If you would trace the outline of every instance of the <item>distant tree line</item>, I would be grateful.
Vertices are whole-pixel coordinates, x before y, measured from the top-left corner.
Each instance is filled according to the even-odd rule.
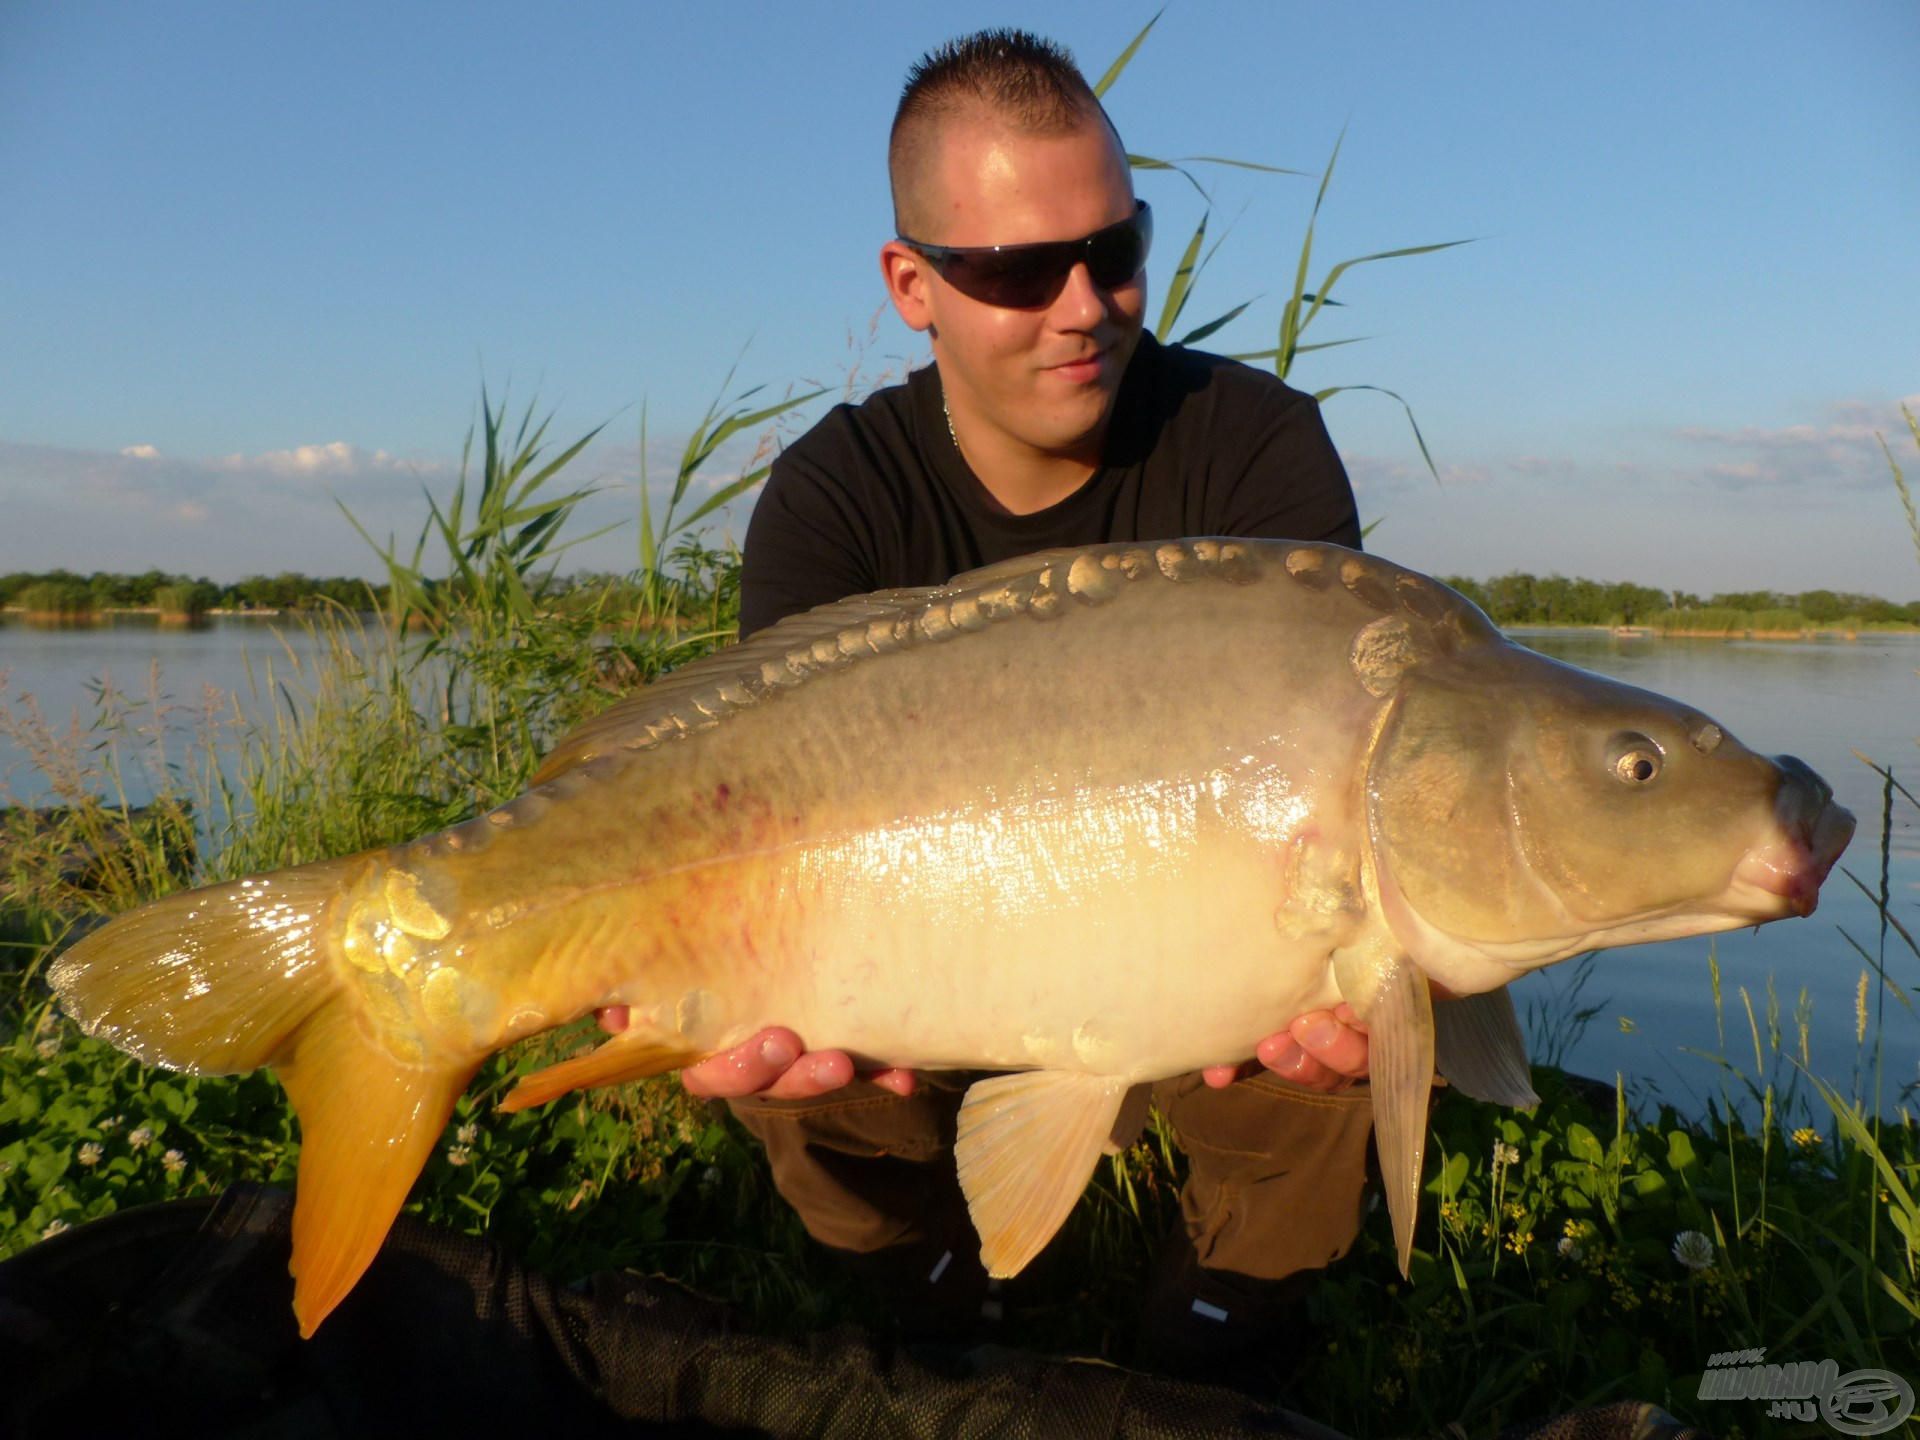
[[[1706,597],[1682,590],[1667,591],[1641,585],[1515,572],[1484,581],[1448,576],[1446,582],[1479,605],[1498,624],[1630,625],[1717,631],[1744,629],[1778,630],[1869,625],[1920,625],[1920,600],[1902,604],[1869,595],[1823,589],[1797,593],[1767,591],[1723,592]]]
[[[174,614],[200,614],[210,610],[288,610],[332,602],[357,611],[386,604],[388,587],[349,577],[312,577],[288,571],[274,576],[254,575],[222,586],[203,577],[172,574],[156,569],[133,575],[108,572],[79,573],[58,569],[44,572],[18,571],[0,576],[0,605],[21,607],[31,611],[72,616],[114,609],[156,608]]]
[[[1920,600],[1902,604],[1869,595],[1823,589],[1797,593],[1765,591],[1723,592],[1708,596],[1635,584],[1514,572],[1484,581],[1448,576],[1445,582],[1472,599],[1498,624],[1649,625],[1664,629],[1788,629],[1869,625],[1920,625]],[[59,570],[0,574],[0,604],[42,613],[74,616],[114,609],[153,608],[176,614],[201,614],[211,610],[290,610],[330,603],[357,610],[387,607],[390,587],[350,577],[313,577],[293,572],[250,576],[227,584],[153,569],[136,575],[102,572],[83,574]],[[539,587],[540,598],[564,605],[591,598],[614,614],[622,609],[636,578],[591,573],[556,578]],[[738,582],[737,554],[698,551],[687,563],[717,595]]]

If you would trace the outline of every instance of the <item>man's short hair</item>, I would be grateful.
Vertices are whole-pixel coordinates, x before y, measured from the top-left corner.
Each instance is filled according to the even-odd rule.
[[[924,233],[931,220],[924,196],[924,186],[943,124],[956,117],[982,113],[1033,135],[1066,134],[1095,119],[1114,130],[1101,104],[1065,47],[1019,29],[994,28],[951,40],[923,56],[910,68],[891,129],[888,162],[897,233],[930,241],[944,238]]]

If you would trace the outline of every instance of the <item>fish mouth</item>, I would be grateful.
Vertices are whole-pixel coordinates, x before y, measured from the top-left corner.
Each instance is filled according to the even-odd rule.
[[[1756,920],[1811,915],[1817,907],[1820,888],[1853,836],[1856,822],[1852,813],[1834,803],[1831,788],[1798,758],[1784,755],[1773,758],[1783,775],[1775,800],[1773,832],[1747,851],[1733,871],[1730,901],[1757,909]]]

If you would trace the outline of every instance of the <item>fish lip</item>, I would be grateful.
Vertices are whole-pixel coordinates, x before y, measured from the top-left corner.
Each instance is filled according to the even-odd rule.
[[[1776,812],[1777,830],[1747,851],[1733,871],[1731,896],[1750,897],[1769,919],[1786,915],[1809,916],[1816,911],[1820,889],[1854,834],[1856,821],[1852,814],[1823,795],[1818,812],[1808,818],[1804,796],[1783,785]],[[1772,897],[1771,907],[1759,897]]]

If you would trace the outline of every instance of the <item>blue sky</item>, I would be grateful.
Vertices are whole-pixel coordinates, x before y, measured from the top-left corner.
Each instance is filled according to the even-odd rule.
[[[928,45],[981,25],[1019,23],[1064,41],[1096,75],[1152,13],[1148,6],[940,5],[31,4],[0,3],[0,568],[174,568],[227,578],[258,569],[372,573],[371,557],[333,506],[338,496],[378,530],[417,528],[420,486],[449,487],[482,382],[540,402],[566,437],[610,421],[578,473],[606,487],[590,519],[634,514],[642,401],[656,476],[737,361],[735,386],[858,388],[925,358],[922,346],[882,305],[875,252],[888,231],[884,137],[903,70]],[[1372,337],[1304,360],[1296,384],[1390,386],[1412,402],[1446,483],[1427,478],[1399,407],[1375,394],[1336,396],[1326,411],[1384,555],[1439,572],[1559,571],[1701,589],[1825,585],[1920,597],[1920,568],[1875,438],[1883,432],[1920,482],[1920,459],[1894,406],[1920,392],[1920,13],[1914,4],[1294,5],[1174,3],[1108,101],[1131,149],[1169,157],[1212,152],[1317,172],[1346,127],[1314,266],[1382,248],[1471,237],[1470,247],[1350,271],[1313,338]],[[1226,241],[1193,303],[1190,321],[1264,295],[1210,345],[1229,352],[1270,346],[1315,182],[1200,168]],[[1158,215],[1157,288],[1207,203],[1177,175],[1139,177]],[[623,569],[636,560],[632,527],[578,551],[581,563]]]

